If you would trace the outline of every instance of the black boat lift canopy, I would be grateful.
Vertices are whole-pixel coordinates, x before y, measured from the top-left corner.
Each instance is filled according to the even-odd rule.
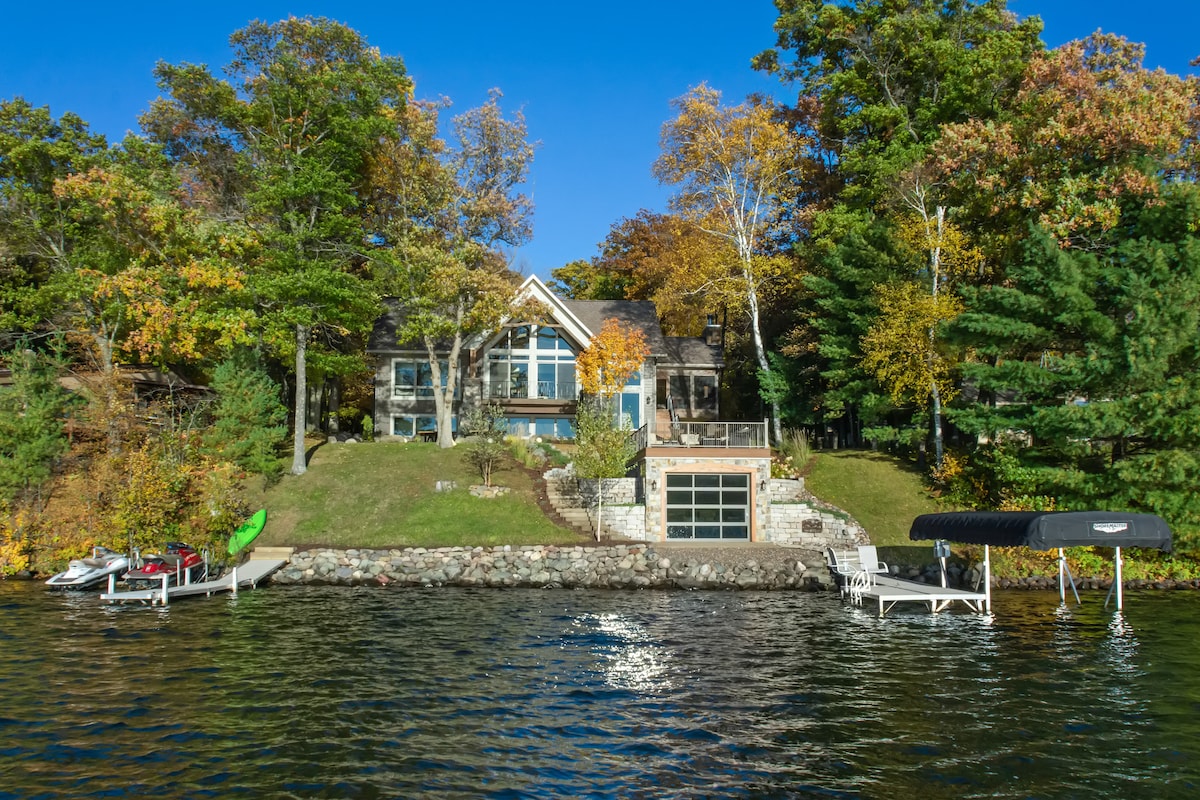
[[[1157,515],[1100,511],[1060,512],[953,512],[918,516],[911,525],[910,540],[946,540],[962,543],[1001,546],[1023,546],[1038,550],[1081,546],[1142,547],[1171,552],[1171,533],[1166,523]]]
[[[1123,607],[1121,547],[1139,547],[1171,552],[1171,534],[1166,522],[1156,515],[1105,511],[1051,512],[1015,512],[950,512],[917,516],[910,529],[910,540],[942,540],[984,546],[984,578],[987,595],[986,606],[990,611],[990,546],[1022,546],[1038,550],[1059,549],[1059,599],[1065,603],[1065,588],[1069,583],[1078,603],[1079,597],[1062,548],[1081,546],[1114,547],[1114,579],[1110,597],[1115,592],[1117,610]]]

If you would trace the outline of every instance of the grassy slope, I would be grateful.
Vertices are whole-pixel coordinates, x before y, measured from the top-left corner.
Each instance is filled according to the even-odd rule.
[[[913,545],[907,537],[913,517],[941,510],[926,490],[922,475],[902,460],[880,453],[857,450],[826,450],[817,454],[806,475],[806,488],[821,500],[843,509],[863,525],[886,562],[890,557],[901,563],[911,560],[918,563],[929,556],[929,545]]]
[[[430,443],[378,443],[374,444],[323,444],[314,451],[305,476],[287,476],[265,492],[253,485],[250,500],[253,506],[268,508],[270,522],[257,542],[265,545],[361,547],[484,545],[552,543],[575,544],[585,541],[578,534],[550,524],[535,503],[532,478],[513,464],[499,471],[495,483],[513,488],[510,496],[493,500],[474,498],[465,489],[479,478],[465,463],[460,448],[443,450]],[[848,450],[819,452],[809,470],[806,486],[819,498],[843,509],[864,525],[877,546],[908,545],[907,532],[914,515],[937,510],[919,475],[898,459],[876,453]],[[457,481],[459,488],[446,494],[433,491],[437,480]]]
[[[251,504],[268,509],[268,524],[257,544],[298,546],[321,545],[344,548],[524,544],[579,544],[588,541],[578,534],[552,524],[537,507],[532,477],[512,464],[498,471],[493,482],[512,488],[510,496],[488,500],[471,496],[466,488],[480,479],[467,465],[459,448],[443,450],[430,443],[380,443],[372,444],[324,444],[313,453],[305,476],[287,476],[265,492],[252,485]],[[438,481],[456,481],[459,489],[439,494],[433,489]]]

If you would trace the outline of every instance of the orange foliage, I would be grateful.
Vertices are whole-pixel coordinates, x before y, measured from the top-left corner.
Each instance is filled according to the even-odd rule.
[[[650,352],[644,333],[611,317],[604,322],[601,329],[576,359],[576,367],[583,392],[590,395],[606,398],[614,396],[621,391],[632,375],[639,370]]]
[[[935,155],[940,174],[980,190],[992,206],[982,210],[992,216],[1027,208],[1066,245],[1113,229],[1119,223],[1119,198],[1133,194],[1153,203],[1161,182],[1158,173],[1185,165],[1180,159],[1197,134],[1196,80],[1142,68],[1143,47],[1117,36],[1097,34],[1036,56],[1027,70],[1011,119],[1003,122],[976,120],[946,127]]]

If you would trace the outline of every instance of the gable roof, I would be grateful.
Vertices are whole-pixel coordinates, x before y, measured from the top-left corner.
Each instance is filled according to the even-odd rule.
[[[575,300],[560,297],[549,290],[537,276],[529,276],[518,290],[517,297],[521,300],[535,299],[545,305],[554,319],[564,327],[571,336],[585,347],[610,317],[644,333],[651,356],[658,358],[672,358],[667,338],[663,336],[655,304],[651,301],[605,300]],[[397,343],[396,332],[404,325],[405,311],[395,298],[383,298],[385,311],[376,321],[368,340],[367,353],[379,353],[424,349],[420,342]],[[690,357],[702,357],[701,352],[690,345],[675,345],[675,353],[685,353]],[[712,365],[712,355],[709,354],[696,364]],[[451,342],[438,342],[437,350],[449,350]],[[700,340],[694,339],[698,346],[707,348]]]
[[[661,357],[666,355],[667,347],[654,303],[650,301],[604,300],[581,300],[561,299],[562,304],[576,316],[586,327],[591,335],[598,333],[607,319],[615,319],[621,323],[643,332],[652,357]]]

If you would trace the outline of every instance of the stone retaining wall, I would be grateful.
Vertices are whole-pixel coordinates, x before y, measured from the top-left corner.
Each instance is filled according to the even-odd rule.
[[[289,562],[271,577],[272,583],[283,584],[513,587],[736,589],[786,589],[819,590],[830,584],[824,563],[812,569],[783,550],[783,558],[761,563],[751,558],[734,564],[688,557],[677,559],[650,546],[635,544],[604,547],[510,546],[491,548],[418,548],[386,550],[308,550],[293,554]]]
[[[308,550],[293,554],[287,564],[270,578],[275,585],[461,586],[550,588],[822,590],[834,586],[823,561],[808,566],[782,547],[776,557],[756,550],[738,558],[704,557],[655,550],[652,545],[633,544],[603,547],[509,546],[490,548],[420,548],[381,550]],[[992,578],[993,587],[1056,591],[1055,577]],[[937,565],[893,567],[893,575],[930,584],[939,584]],[[1128,581],[1124,582],[1127,589],[1200,589],[1200,580]],[[950,586],[973,587],[978,578],[978,565],[965,568],[952,563],[948,569]],[[1076,579],[1079,589],[1109,589],[1111,578]],[[736,545],[722,550],[736,553]]]

